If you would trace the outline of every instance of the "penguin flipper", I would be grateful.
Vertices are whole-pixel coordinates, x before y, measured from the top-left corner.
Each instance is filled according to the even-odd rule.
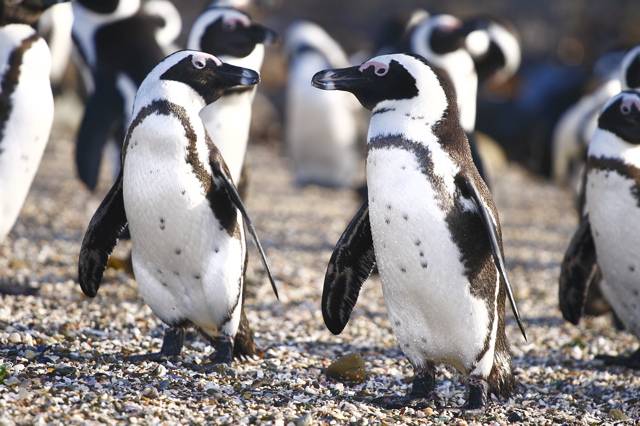
[[[457,185],[462,186],[461,189],[463,196],[470,195],[478,209],[484,222],[485,228],[490,238],[493,258],[504,283],[507,295],[515,318],[525,341],[527,340],[526,334],[515,300],[512,288],[508,278],[500,242],[499,243],[497,225],[494,221],[487,206],[482,200],[481,196],[473,182],[460,174],[455,180]]]
[[[355,215],[338,241],[329,262],[325,276],[322,298],[322,312],[325,325],[334,334],[340,334],[345,327],[356,303],[361,287],[370,275],[376,263],[369,216],[368,204],[366,201]]]
[[[210,156],[209,161],[212,172],[214,184],[217,188],[221,184],[225,188],[230,201],[240,212],[249,231],[260,254],[262,262],[265,268],[273,290],[279,301],[279,296],[277,287],[266,258],[266,255],[264,251],[255,229],[238,192],[235,185],[232,180],[224,162],[218,150],[212,145],[210,145]]]
[[[116,125],[121,122],[123,115],[123,100],[117,89],[111,84],[105,81],[100,81],[104,77],[96,76],[96,89],[90,96],[85,107],[85,112],[80,125],[76,140],[75,162],[79,178],[92,192],[97,185],[104,148]]]
[[[95,297],[99,288],[109,256],[113,250],[122,231],[128,225],[124,206],[123,189],[123,174],[121,170],[113,186],[94,214],[84,236],[79,257],[79,282],[84,294],[90,297]]]
[[[595,247],[588,216],[581,218],[580,224],[571,241],[562,261],[559,282],[559,304],[563,317],[570,322],[577,325],[583,313],[590,286],[593,282],[598,280],[598,268]]]

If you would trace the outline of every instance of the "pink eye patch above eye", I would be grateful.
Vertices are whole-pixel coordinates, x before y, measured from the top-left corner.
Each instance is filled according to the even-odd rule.
[[[386,64],[380,62],[374,61],[368,61],[360,66],[359,71],[363,72],[372,67],[374,67],[374,73],[378,76],[383,76],[387,74],[389,70],[389,66]]]
[[[239,26],[242,27],[249,27],[250,25],[250,19],[244,16],[229,16],[231,17],[227,17],[223,18],[223,25],[228,28],[230,29],[234,29]]]
[[[637,111],[640,111],[640,99],[636,96],[624,96],[622,100],[621,107],[620,107],[622,112],[625,113],[630,113],[633,109],[634,106]]]

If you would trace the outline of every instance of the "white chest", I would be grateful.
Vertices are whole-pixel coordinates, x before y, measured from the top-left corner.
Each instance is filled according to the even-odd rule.
[[[7,103],[1,108],[6,108],[7,118],[2,124],[2,137],[0,141],[0,241],[5,237],[15,222],[36,173],[48,139],[53,119],[53,99],[49,82],[50,54],[45,42],[39,38],[23,54],[17,82],[7,84],[8,91],[0,94]],[[11,25],[0,29],[0,53],[2,64],[2,80],[9,79],[8,73],[14,71],[9,68],[9,59],[27,36],[34,32],[31,28],[23,25]]]
[[[156,314],[168,322],[187,318],[204,329],[215,329],[239,299],[245,251],[240,214],[237,219],[239,235],[231,236],[214,215],[202,184],[187,160],[187,145],[184,138],[176,137],[171,127],[180,125],[176,118],[150,116],[133,132],[126,155],[124,170],[124,202],[132,238],[134,266],[141,294]],[[156,128],[164,128],[169,136],[157,135]]]
[[[403,350],[414,363],[422,363],[425,358],[437,362],[446,362],[463,371],[470,368],[486,337],[489,324],[489,316],[485,302],[471,295],[469,282],[460,259],[460,251],[453,241],[446,220],[444,208],[452,202],[452,193],[440,193],[424,174],[415,154],[400,148],[370,149],[367,164],[370,217],[376,257],[382,280],[384,296],[393,328]]]
[[[620,318],[631,331],[640,337],[640,255],[637,248],[640,243],[640,196],[633,180],[624,177],[613,171],[591,170],[588,175],[587,190],[587,206],[597,253],[597,260],[604,277],[603,290],[607,298]]]

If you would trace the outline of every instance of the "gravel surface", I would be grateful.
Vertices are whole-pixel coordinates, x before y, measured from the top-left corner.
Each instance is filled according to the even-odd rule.
[[[79,246],[86,224],[100,199],[87,193],[73,176],[70,123],[57,125],[20,220],[0,249],[0,285],[32,289],[37,294],[1,297],[0,313],[0,424],[83,424],[87,422],[112,423],[229,423],[318,424],[508,423],[513,422],[594,424],[638,421],[640,417],[640,375],[624,368],[606,368],[593,357],[600,353],[624,353],[636,348],[637,339],[628,333],[614,331],[609,318],[588,319],[578,329],[564,322],[557,308],[558,265],[575,224],[570,194],[530,177],[514,166],[501,173],[494,185],[503,225],[507,262],[527,328],[529,343],[524,342],[510,317],[508,327],[520,392],[508,401],[493,401],[485,413],[466,413],[459,410],[465,396],[458,374],[441,368],[438,390],[447,403],[447,409],[384,410],[368,402],[372,397],[407,391],[412,370],[398,349],[387,320],[378,279],[371,279],[364,287],[350,323],[341,336],[332,336],[324,327],[319,307],[324,272],[334,244],[358,206],[353,194],[312,188],[302,190],[292,187],[284,159],[275,148],[253,146],[249,153],[251,186],[248,204],[280,286],[282,303],[275,301],[254,250],[250,259],[248,313],[260,345],[267,350],[264,360],[251,360],[204,375],[195,368],[212,350],[199,335],[191,334],[179,362],[128,364],[124,356],[159,350],[164,327],[137,295],[135,281],[123,272],[108,270],[97,299],[86,299],[75,281]],[[354,353],[363,357],[367,375],[365,382],[353,386],[327,378],[323,371],[336,357]],[[126,254],[126,243],[117,251]]]

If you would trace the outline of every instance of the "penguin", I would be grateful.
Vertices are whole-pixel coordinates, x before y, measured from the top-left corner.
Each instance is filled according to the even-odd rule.
[[[392,54],[373,58],[360,66],[319,72],[313,78],[313,85],[320,89],[350,91],[371,114],[366,165],[368,198],[347,227],[334,249],[326,273],[322,297],[322,311],[325,324],[332,333],[339,334],[346,326],[362,285],[374,267],[378,267],[390,323],[402,350],[412,364],[415,373],[411,393],[401,397],[384,397],[376,401],[389,409],[408,405],[420,407],[436,397],[435,364],[449,364],[468,377],[468,395],[465,408],[476,409],[485,406],[489,392],[506,397],[513,391],[515,380],[512,373],[510,349],[505,332],[504,304],[507,295],[524,336],[523,328],[505,268],[499,217],[490,193],[473,163],[468,142],[460,122],[455,90],[445,74],[431,66],[421,56],[410,54]]]
[[[589,145],[586,167],[586,194],[584,214],[563,259],[559,281],[559,303],[564,319],[576,325],[581,320],[590,287],[598,283],[603,294],[626,329],[640,339],[640,257],[637,252],[637,244],[640,239],[640,157],[640,91],[626,90],[609,100],[598,118],[598,125]],[[602,355],[598,357],[608,364],[640,369],[640,348],[628,356],[614,356]],[[602,281],[597,278],[602,274]]]
[[[51,8],[46,11],[38,22],[38,31],[46,40],[51,52],[52,60],[50,78],[52,85],[56,91],[59,91],[68,66],[71,55],[73,44],[71,35],[73,22],[73,12],[71,3],[64,3]]]
[[[565,112],[554,129],[553,140],[553,180],[560,185],[568,185],[575,190],[578,195],[578,208],[582,208],[582,180],[584,176],[582,172],[586,157],[588,146],[597,127],[598,118],[602,109],[612,97],[618,94],[623,90],[640,88],[640,46],[636,46],[625,53],[612,52],[603,56],[602,61],[612,56],[615,63],[612,70],[608,72],[593,92],[586,94],[574,105]],[[621,61],[617,56],[622,55]]]
[[[92,88],[76,139],[75,162],[79,177],[88,189],[94,191],[97,185],[103,150],[108,140],[115,132],[116,140],[120,139],[129,121],[137,88],[154,66],[166,56],[172,42],[168,36],[180,34],[180,24],[175,22],[176,12],[172,22],[167,23],[166,14],[153,16],[142,8],[141,0],[109,0],[97,2],[89,0],[73,1],[74,20],[73,37],[81,58],[90,71]],[[163,1],[165,9],[169,3]]]
[[[36,32],[33,27],[42,13],[63,0],[25,0],[20,2],[3,2],[0,6],[0,183],[0,241],[4,240],[17,219],[36,173],[49,138],[53,120],[54,105],[49,75],[51,68],[51,55],[47,44]]]
[[[357,144],[359,106],[346,94],[320,92],[310,87],[309,82],[318,69],[346,67],[349,63],[345,53],[336,41],[317,24],[306,21],[300,21],[290,25],[285,38],[285,51],[289,59],[286,101],[286,143],[297,185],[303,186],[312,184],[336,188],[353,186],[358,175],[358,166],[359,158]]]
[[[484,169],[484,165],[473,136],[475,129],[478,86],[479,82],[478,75],[473,58],[465,46],[467,33],[464,23],[453,15],[439,15],[427,16],[421,21],[416,23],[409,35],[409,41],[410,51],[423,57],[435,66],[445,71],[451,80],[456,92],[461,124],[469,139],[474,161],[483,178],[487,181],[487,175]],[[480,50],[475,44],[483,44],[485,48],[491,43],[486,33],[477,32],[469,39],[473,50]]]
[[[131,234],[133,267],[141,296],[159,318],[169,326],[160,353],[143,355],[131,360],[159,360],[165,357],[179,355],[183,342],[185,326],[194,326],[208,338],[216,348],[213,363],[231,363],[233,356],[249,356],[257,353],[249,324],[242,310],[246,251],[244,223],[254,239],[276,295],[277,291],[261,245],[224,161],[208,134],[199,116],[201,109],[214,102],[230,87],[256,85],[260,76],[254,71],[222,63],[216,56],[187,50],[170,55],[154,68],[141,85],[134,104],[133,117],[123,144],[123,166],[116,181],[92,219],[83,240],[79,258],[79,283],[86,296],[94,297],[97,293],[107,261],[121,231],[128,225]]]
[[[521,51],[519,37],[514,27],[508,23],[494,17],[480,16],[464,21],[465,46],[473,60],[480,85],[489,82],[496,84],[501,84],[507,81],[517,73],[521,63]]]
[[[226,63],[250,69],[259,72],[263,62],[265,51],[265,44],[269,44],[277,38],[275,32],[251,20],[250,16],[236,8],[212,6],[204,11],[194,22],[189,36],[188,49],[203,51],[214,55]],[[208,131],[225,160],[235,184],[240,186],[240,180],[249,137],[252,112],[252,105],[256,92],[255,86],[246,86],[227,89],[222,97],[202,110],[201,117]],[[246,182],[242,182],[241,188],[246,188]]]

